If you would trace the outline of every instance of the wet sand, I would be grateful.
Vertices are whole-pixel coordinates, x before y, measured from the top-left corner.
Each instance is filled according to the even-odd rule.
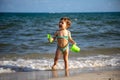
[[[120,71],[100,71],[96,72],[82,73],[77,75],[71,76],[67,75],[66,77],[57,77],[57,76],[55,73],[54,77],[55,75],[56,77],[49,79],[50,80],[120,80]]]
[[[0,80],[120,80],[120,72],[119,68],[118,70],[102,70],[90,71],[82,72],[77,69],[75,70],[66,71],[62,70],[52,71],[51,70],[45,71],[41,71],[25,72],[20,72],[10,73],[6,73],[0,74]]]

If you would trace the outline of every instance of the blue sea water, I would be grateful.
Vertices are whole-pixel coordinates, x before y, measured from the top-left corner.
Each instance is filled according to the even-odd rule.
[[[0,53],[7,53],[5,54],[12,53],[20,54],[31,53],[54,53],[56,48],[56,43],[55,41],[52,45],[48,43],[46,35],[49,33],[53,35],[56,30],[58,30],[58,23],[60,18],[65,16],[69,17],[72,21],[72,26],[68,29],[71,31],[73,39],[77,42],[78,46],[82,49],[95,48],[120,48],[120,14],[119,12],[117,13],[0,13]]]
[[[6,72],[9,68],[11,72],[17,72],[21,71],[23,72],[30,71],[43,70],[47,70],[51,69],[51,67],[54,61],[53,60],[53,56],[55,52],[57,43],[56,42],[52,43],[53,44],[48,43],[47,36],[48,33],[52,35],[53,35],[56,30],[58,30],[58,23],[61,17],[68,17],[71,19],[72,23],[71,27],[68,29],[71,31],[73,39],[77,42],[77,45],[81,48],[81,52],[76,54],[70,54],[69,63],[70,70],[71,69],[76,68],[80,68],[80,70],[84,68],[88,68],[111,67],[116,68],[116,67],[120,68],[120,58],[119,60],[120,54],[120,12],[115,12],[111,13],[0,13],[0,71],[1,73]],[[58,69],[63,69],[64,67],[64,62],[61,58],[58,65]]]

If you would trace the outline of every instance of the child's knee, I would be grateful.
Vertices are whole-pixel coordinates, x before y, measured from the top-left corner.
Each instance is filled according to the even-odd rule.
[[[64,58],[64,62],[67,62],[69,60],[66,58]]]
[[[58,60],[59,58],[60,57],[55,57],[55,60]]]

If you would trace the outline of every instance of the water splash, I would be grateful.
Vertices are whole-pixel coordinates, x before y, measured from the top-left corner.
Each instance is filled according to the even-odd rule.
[[[47,59],[43,58],[45,59],[27,59],[29,60],[24,59],[10,60],[8,60],[0,61],[0,73],[3,73],[6,69],[9,69],[9,72],[11,69],[11,72],[22,72],[20,71],[24,72],[29,71],[44,70],[50,70],[52,65],[53,65],[53,59]],[[120,55],[114,56],[107,56],[103,55],[99,55],[97,56],[85,57],[81,57],[73,59],[69,59],[69,67],[70,69],[81,68],[81,69],[84,68],[101,67],[111,66],[114,67],[120,67],[120,58],[119,60]],[[64,61],[61,59],[60,59],[57,65],[57,69],[64,69]],[[4,71],[3,70],[4,68]]]

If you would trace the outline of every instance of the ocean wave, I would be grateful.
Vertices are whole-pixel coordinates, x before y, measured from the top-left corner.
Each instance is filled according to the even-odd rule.
[[[85,14],[81,13],[72,13],[63,14],[65,13],[56,14],[58,13],[53,14],[49,14],[41,13],[37,14],[29,13],[5,13],[1,13],[0,20],[0,52],[5,54],[8,53],[20,53],[24,54],[29,53],[48,53],[50,50],[52,54],[55,49],[56,43],[50,44],[46,43],[48,42],[46,35],[49,33],[52,35],[58,28],[58,24],[60,17],[65,16],[67,16],[71,18],[72,24],[69,30],[71,31],[73,39],[82,47],[80,48],[88,48],[92,46],[93,47],[102,48],[106,47],[109,48],[113,47],[114,48],[118,47],[119,49],[119,43],[120,39],[119,34],[120,36],[120,17],[119,15],[120,13],[103,13],[105,14],[99,13],[89,13]]]
[[[46,70],[50,70],[52,65],[53,65],[53,59],[47,59],[43,58],[45,59],[24,59],[10,60],[6,60],[0,61],[0,73],[3,73],[8,71],[8,72],[12,71],[10,72],[26,72],[31,71]],[[81,57],[73,58],[75,59],[70,58],[69,61],[69,67],[70,69],[81,68],[91,68],[96,67],[94,68],[99,67],[105,67],[109,66],[114,67],[120,67],[120,58],[119,60],[120,55],[115,56],[99,55],[97,56]],[[64,61],[61,59],[60,59],[57,65],[57,69],[64,69]]]

